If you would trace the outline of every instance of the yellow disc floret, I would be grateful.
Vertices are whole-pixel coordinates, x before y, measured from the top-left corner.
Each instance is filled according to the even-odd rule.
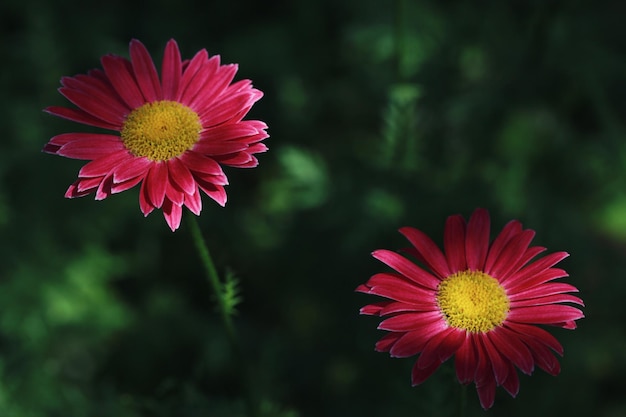
[[[450,275],[439,284],[436,298],[439,307],[449,325],[453,327],[466,330],[473,333],[485,333],[500,325],[506,319],[510,305],[509,300],[504,289],[496,279],[480,271],[473,271],[467,270]]]
[[[133,110],[128,116],[121,131],[121,135],[124,145],[133,155],[150,159],[154,161],[164,161],[177,156],[192,148],[199,138],[202,127],[198,114],[188,107],[174,101],[157,101],[145,104]]]

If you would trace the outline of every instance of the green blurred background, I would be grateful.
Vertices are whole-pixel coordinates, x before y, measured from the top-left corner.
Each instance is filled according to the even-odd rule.
[[[366,1],[362,0],[274,1],[152,1],[4,0],[0,6],[1,57],[0,82],[3,135],[0,145],[0,417],[82,416],[243,416],[242,387],[185,221],[178,232],[172,234],[158,211],[144,219],[138,207],[137,188],[97,203],[91,196],[69,201],[62,196],[83,163],[40,153],[51,136],[85,128],[41,112],[47,106],[68,104],[57,91],[60,78],[98,67],[101,54],[127,55],[130,38],[141,39],[159,64],[166,41],[175,37],[186,59],[202,48],[240,65],[237,79],[249,78],[266,94],[248,116],[269,123],[269,149],[255,170],[227,169],[229,203],[222,209],[206,197],[199,222],[221,272],[230,270],[239,277],[243,299],[236,321],[268,417],[454,416],[459,389],[449,363],[419,388],[409,386],[413,359],[393,359],[372,349],[382,332],[376,330],[378,319],[358,316],[358,308],[377,299],[353,292],[355,287],[386,267],[369,257],[371,250],[406,246],[396,229],[407,224],[424,230],[441,244],[445,217],[458,213],[468,217],[476,206],[489,208],[495,230],[514,217],[538,232],[534,244],[572,253],[562,264],[588,306],[577,331],[553,330],[565,348],[561,375],[552,378],[538,369],[532,377],[522,376],[517,400],[499,389],[491,415],[626,416],[626,302],[626,129],[626,37],[623,25],[626,7],[619,2],[559,1]],[[483,416],[473,386],[469,387],[467,415]]]

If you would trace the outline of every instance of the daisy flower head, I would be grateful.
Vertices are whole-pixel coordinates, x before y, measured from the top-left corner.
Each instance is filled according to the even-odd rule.
[[[165,47],[160,76],[148,51],[140,41],[130,41],[130,60],[116,55],[106,55],[101,58],[102,69],[94,69],[85,74],[62,78],[59,92],[77,107],[73,108],[54,106],[45,109],[50,114],[76,122],[110,131],[106,133],[66,133],[55,136],[43,147],[45,152],[70,158],[90,161],[80,169],[77,180],[70,186],[65,195],[68,199],[94,193],[97,201],[140,184],[139,205],[145,217],[155,209],[161,209],[168,225],[173,232],[180,226],[183,205],[198,216],[202,210],[201,191],[224,207],[227,197],[223,186],[229,184],[221,166],[254,167],[259,163],[253,154],[268,150],[262,142],[268,136],[266,123],[256,120],[242,120],[263,93],[253,87],[250,80],[232,82],[238,68],[236,64],[222,65],[218,55],[210,57],[204,48],[189,60],[182,60],[177,43],[171,39]]]
[[[405,250],[424,267],[395,252],[383,249],[372,252],[374,257],[395,271],[375,274],[363,285],[358,286],[356,291],[383,297],[389,300],[363,306],[361,314],[383,317],[378,328],[389,332],[376,343],[376,350],[401,358],[418,355],[412,370],[412,385],[422,384],[441,364],[454,356],[457,379],[463,384],[475,383],[481,405],[486,410],[493,405],[497,385],[501,386],[514,398],[519,391],[519,381],[516,368],[530,375],[536,365],[553,376],[560,372],[560,366],[555,354],[563,355],[563,348],[553,335],[538,325],[548,325],[571,329],[576,328],[576,320],[584,317],[582,311],[571,304],[583,306],[582,300],[571,294],[579,291],[573,285],[553,280],[569,276],[564,270],[553,266],[568,256],[567,252],[557,252],[532,260],[547,248],[529,245],[535,234],[534,230],[524,229],[516,219],[508,223],[490,244],[490,219],[487,210],[477,208],[467,223],[461,215],[450,216],[445,223],[443,252],[424,232],[406,226],[399,230],[413,246]]]

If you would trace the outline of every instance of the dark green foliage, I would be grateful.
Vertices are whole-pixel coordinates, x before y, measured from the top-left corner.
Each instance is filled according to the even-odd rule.
[[[222,276],[234,274],[224,285],[238,314],[234,316],[267,416],[300,417],[456,415],[459,391],[450,362],[421,387],[410,387],[411,359],[393,359],[372,350],[380,335],[375,318],[358,316],[359,307],[375,300],[352,290],[385,267],[369,257],[372,250],[407,246],[396,230],[405,224],[423,229],[441,244],[445,217],[458,212],[468,216],[477,205],[490,209],[494,229],[515,217],[537,232],[536,244],[572,253],[563,265],[587,306],[578,331],[554,330],[565,347],[561,376],[554,378],[537,369],[533,377],[521,376],[521,391],[515,400],[499,389],[492,415],[625,416],[624,379],[626,368],[626,279],[626,138],[624,122],[626,103],[626,37],[622,26],[626,8],[619,2],[544,1],[278,1],[139,1],[7,0],[0,3],[1,56],[0,84],[3,137],[0,143],[0,417],[244,416],[243,390],[231,353],[185,221],[178,232],[171,234],[160,213],[141,216],[136,188],[96,203],[91,196],[69,201],[62,196],[83,163],[40,153],[47,140],[56,134],[89,129],[42,113],[46,106],[67,104],[56,91],[60,78],[99,67],[99,56],[110,52],[126,56],[128,43],[134,36],[145,43],[159,64],[166,41],[175,37],[185,58],[202,48],[240,65],[238,79],[249,78],[266,94],[249,116],[269,123],[268,151],[254,170],[227,169],[229,203],[222,209],[206,197],[199,223]],[[483,415],[472,385],[468,387],[466,416]]]

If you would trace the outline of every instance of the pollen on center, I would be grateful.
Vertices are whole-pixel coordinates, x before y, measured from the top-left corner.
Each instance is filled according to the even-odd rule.
[[[480,271],[474,271],[466,270],[449,276],[440,283],[437,292],[437,303],[448,324],[453,327],[466,330],[475,333],[482,333],[487,332],[500,325],[506,319],[510,306],[510,302],[505,290],[496,279]]]
[[[191,148],[198,141],[202,127],[198,114],[188,107],[174,101],[157,101],[145,104],[135,109],[129,114],[122,127],[121,136],[125,146],[134,156],[141,156],[156,161],[164,161],[180,155]]]

